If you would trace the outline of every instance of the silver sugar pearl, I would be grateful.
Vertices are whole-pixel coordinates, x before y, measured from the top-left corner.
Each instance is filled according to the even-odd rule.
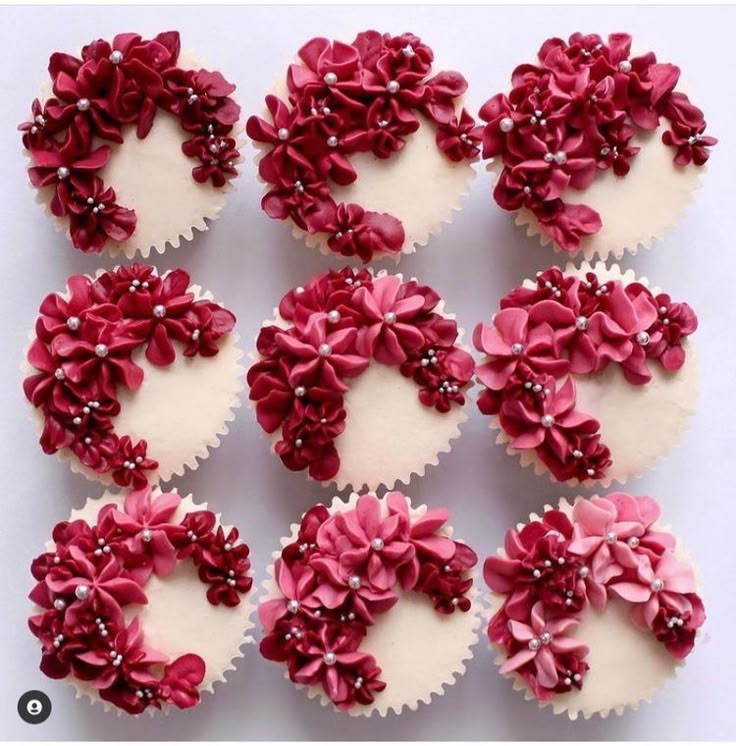
[[[512,118],[508,117],[505,117],[500,120],[499,124],[499,128],[502,132],[507,133],[514,129],[514,122]]]
[[[66,603],[63,599],[59,598],[58,598],[54,600],[54,608],[58,611],[63,611],[66,607]]]
[[[95,346],[94,351],[96,356],[101,358],[105,358],[108,354],[109,351],[107,345],[100,343]]]
[[[522,354],[524,350],[524,345],[518,342],[513,344],[512,344],[510,349],[511,349],[512,354],[518,356]]]
[[[318,351],[320,356],[326,357],[330,355],[332,351],[330,345],[327,343],[323,343],[319,345]]]
[[[624,60],[619,63],[618,68],[620,72],[625,73],[629,73],[632,68],[631,62],[628,60]]]
[[[396,313],[392,311],[389,311],[391,312],[387,312],[384,316],[384,322],[390,325],[396,322]]]
[[[294,599],[290,599],[287,603],[287,609],[290,613],[295,614],[299,611],[299,604],[298,600]]]
[[[72,331],[78,330],[81,322],[79,318],[75,316],[72,316],[67,319],[66,324],[67,328]]]
[[[109,60],[111,63],[116,65],[121,63],[123,59],[123,55],[121,51],[115,50],[109,55]]]
[[[379,537],[375,537],[371,542],[371,547],[376,551],[381,551],[384,547],[384,540]]]
[[[68,178],[70,174],[69,168],[62,166],[57,169],[57,175],[58,179],[62,180]]]
[[[324,82],[329,86],[334,85],[338,81],[337,75],[333,72],[328,72],[323,78]]]
[[[650,585],[651,590],[654,592],[659,592],[663,590],[665,585],[663,581],[659,578],[655,578]]]
[[[154,317],[159,318],[164,318],[166,315],[166,306],[158,304],[153,307],[152,312]]]
[[[354,590],[358,590],[362,584],[361,579],[358,575],[353,575],[349,577],[348,582],[349,587]]]
[[[589,321],[587,317],[581,315],[576,318],[575,324],[577,329],[582,331],[587,329],[589,325]]]
[[[649,333],[645,331],[642,331],[638,333],[636,338],[638,343],[642,346],[648,345],[650,341],[650,337]]]
[[[289,130],[286,128],[280,128],[278,131],[278,138],[283,141],[287,140],[289,136]]]
[[[400,88],[400,84],[395,80],[391,80],[386,84],[386,89],[390,94],[394,94],[398,92]]]
[[[335,665],[337,658],[335,652],[327,651],[323,656],[323,661],[325,665],[330,666]]]
[[[338,143],[338,138],[333,135],[327,138],[327,145],[332,148],[333,148],[337,147]]]
[[[91,104],[88,98],[83,97],[78,100],[76,105],[78,110],[83,112],[89,110]]]
[[[340,312],[336,309],[332,309],[328,314],[328,321],[334,324],[339,322],[341,318]]]
[[[540,420],[543,427],[548,428],[552,427],[555,423],[555,417],[550,414],[544,414]]]
[[[84,584],[79,584],[75,589],[75,595],[77,599],[82,600],[86,600],[90,594],[90,590],[89,586]]]

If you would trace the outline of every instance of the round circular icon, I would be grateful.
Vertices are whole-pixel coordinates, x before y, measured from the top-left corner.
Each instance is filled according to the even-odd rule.
[[[22,720],[30,724],[40,724],[47,720],[51,713],[52,707],[50,698],[43,692],[34,690],[23,693],[18,702],[18,712]]]

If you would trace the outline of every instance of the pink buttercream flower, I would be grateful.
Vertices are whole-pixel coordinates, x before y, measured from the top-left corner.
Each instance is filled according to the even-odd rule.
[[[73,546],[68,549],[74,574],[67,578],[56,579],[49,577],[46,582],[50,591],[67,596],[73,596],[75,600],[66,610],[66,619],[73,624],[89,608],[104,609],[107,615],[119,622],[122,618],[122,606],[129,604],[147,604],[147,598],[140,585],[123,573],[123,568],[118,560],[110,555],[98,566],[89,560],[80,548]]]
[[[613,493],[604,498],[595,496],[588,500],[579,500],[573,509],[574,537],[570,545],[570,552],[590,559],[591,572],[596,581],[608,584],[613,578],[622,574],[624,570],[637,568],[641,560],[635,551],[648,529],[659,518],[659,507],[655,501],[647,497],[634,498],[624,493]]]
[[[476,373],[483,384],[494,390],[503,389],[520,364],[524,364],[538,373],[544,373],[557,378],[565,374],[569,368],[568,361],[558,358],[554,353],[548,328],[541,324],[530,328],[528,312],[520,308],[507,308],[494,315],[492,326],[481,323],[476,326],[473,335],[475,348],[491,356],[489,360],[477,366]]]
[[[515,642],[524,646],[505,661],[499,670],[503,674],[515,671],[533,661],[537,680],[540,685],[549,689],[556,687],[559,680],[559,674],[555,660],[556,656],[569,655],[583,659],[588,653],[588,647],[569,635],[579,625],[579,620],[571,617],[552,619],[545,618],[543,603],[539,602],[533,606],[529,625],[513,619],[509,621],[510,632]]]
[[[298,338],[293,334],[285,332],[276,334],[275,341],[281,350],[297,359],[289,374],[289,381],[294,387],[315,381],[340,393],[347,391],[348,387],[341,379],[358,375],[370,364],[368,358],[356,353],[357,328],[347,328],[329,331],[327,313],[311,314]]]
[[[174,535],[183,533],[183,529],[170,521],[182,501],[177,493],[163,493],[152,500],[152,491],[150,486],[127,493],[122,511],[115,509],[111,515],[113,521],[126,536],[125,546],[130,555],[135,558],[135,565],[131,569],[131,575],[142,586],[153,573],[161,577],[171,574],[177,563],[177,553],[172,539]]]
[[[343,550],[338,558],[341,571],[349,576],[366,577],[372,586],[381,590],[387,590],[395,584],[397,579],[397,569],[414,558],[415,552],[414,546],[408,542],[408,527],[402,517],[396,514],[382,517],[380,501],[374,495],[363,495],[358,499],[355,509],[342,513],[336,514],[334,527],[345,534],[354,548]]]
[[[608,585],[611,592],[636,605],[632,611],[633,616],[638,616],[650,628],[662,605],[677,607],[679,603],[679,595],[695,593],[697,589],[694,572],[690,564],[678,558],[672,549],[667,549],[660,557],[653,561],[647,556],[639,556],[635,569],[635,578],[631,580],[623,579]]]
[[[358,352],[366,357],[373,356],[377,361],[387,365],[396,365],[404,362],[411,353],[419,349],[424,342],[424,337],[413,322],[424,307],[424,298],[418,294],[401,298],[402,280],[394,275],[385,275],[374,280],[372,291],[362,287],[357,290],[353,297],[354,306],[361,312],[365,320],[358,333],[357,346]]]
[[[561,461],[568,456],[568,441],[572,433],[593,435],[599,428],[599,424],[596,420],[575,408],[575,386],[572,378],[568,377],[560,388],[553,390],[550,386],[540,392],[538,407],[529,407],[519,400],[508,400],[503,403],[499,415],[502,427],[512,437],[511,446],[517,449],[535,448],[545,443]]]

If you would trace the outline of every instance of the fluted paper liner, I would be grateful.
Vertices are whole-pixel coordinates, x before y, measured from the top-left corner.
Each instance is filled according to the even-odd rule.
[[[132,358],[144,371],[144,381],[135,393],[121,386],[117,392],[122,411],[112,419],[117,436],[129,435],[134,443],[144,438],[148,445],[148,457],[159,462],[159,468],[145,472],[150,484],[164,483],[176,476],[183,476],[186,469],[195,470],[221,442],[221,438],[229,433],[229,423],[235,419],[235,410],[241,405],[240,394],[245,386],[245,370],[241,362],[243,353],[238,346],[239,335],[234,331],[218,340],[219,353],[212,357],[197,356],[189,358],[183,356],[181,343],[173,341],[177,354],[175,361],[169,366],[155,366],[145,358],[145,344],[136,350]],[[63,448],[55,454],[62,463],[68,463],[72,471],[106,485],[113,485],[112,472],[98,473],[82,464],[69,448]],[[190,285],[187,291],[193,293],[196,300],[214,300],[212,294],[197,285]],[[41,410],[29,404],[32,408],[31,417],[40,436],[44,419]],[[21,367],[24,378],[37,371],[25,359]],[[91,279],[99,277],[106,270],[98,270]],[[31,331],[28,338],[35,339],[35,332]],[[68,287],[62,296],[68,297]]]
[[[584,642],[591,648],[586,660],[591,667],[584,677],[582,689],[563,694],[555,694],[550,700],[540,701],[533,694],[522,677],[513,671],[503,676],[511,680],[514,690],[523,692],[526,700],[535,700],[540,708],[551,707],[554,714],[566,713],[573,722],[581,715],[586,720],[597,714],[603,719],[614,713],[621,716],[627,709],[637,711],[643,702],[651,703],[655,695],[670,679],[674,679],[685,662],[671,655],[650,631],[637,627],[628,616],[631,604],[617,598],[610,598],[603,612],[588,608],[583,612],[579,626],[569,635]],[[490,648],[495,654],[495,664],[500,667],[508,657],[503,646],[488,641]],[[506,596],[489,591],[490,601],[490,617],[497,612]],[[575,504],[586,497],[577,497],[571,502],[564,498],[559,499],[558,508],[570,516]],[[681,559],[690,562],[689,554],[683,549],[681,540],[677,536],[675,554]],[[653,530],[670,531],[670,527],[655,522]],[[533,512],[529,517],[529,522],[540,520],[540,516]],[[506,556],[503,548],[498,548],[497,555]],[[545,505],[542,512],[553,509],[552,505]],[[520,530],[525,524],[519,523],[516,530]],[[702,636],[699,629],[696,636]]]
[[[469,594],[472,604],[470,611],[443,615],[434,610],[429,599],[416,592],[395,589],[400,599],[393,608],[384,614],[376,615],[376,623],[368,627],[368,632],[359,649],[374,656],[382,672],[381,679],[386,682],[386,688],[375,696],[375,701],[370,705],[355,705],[346,712],[354,717],[386,716],[390,713],[398,715],[405,709],[416,711],[420,703],[431,704],[432,698],[445,694],[445,688],[454,685],[466,671],[466,663],[474,656],[472,648],[478,641],[483,612],[480,592],[476,580]],[[275,579],[273,563],[267,568],[268,578],[262,583],[263,592],[258,605],[272,599],[283,597]],[[320,686],[308,686],[290,682],[299,689],[305,690],[309,699],[318,699],[321,705],[337,709]],[[360,495],[353,493],[346,499],[335,496],[328,508],[331,514],[355,508]],[[300,524],[293,523],[290,536],[280,539],[281,548],[296,540]],[[415,518],[427,512],[427,505],[412,506],[408,497],[410,515]],[[447,527],[440,534],[451,537],[453,528]],[[380,498],[383,511],[387,514],[385,496]],[[272,556],[275,562],[282,554],[276,550]],[[288,671],[283,675],[288,681]]]
[[[656,360],[648,361],[653,380],[643,386],[627,383],[618,364],[612,361],[602,373],[572,375],[576,388],[576,408],[592,416],[601,423],[601,442],[610,448],[613,462],[601,480],[569,480],[566,484],[591,486],[597,484],[607,488],[613,483],[625,484],[630,477],[638,476],[648,469],[654,469],[657,463],[671,452],[689,426],[689,419],[695,412],[699,381],[697,349],[691,338],[682,341],[687,357],[680,371],[666,372]],[[632,270],[623,271],[615,263],[608,269],[603,261],[593,264],[582,262],[579,268],[569,262],[563,272],[581,277],[591,270],[603,281],[620,280],[626,285],[636,281],[650,288],[648,278],[637,278]],[[515,449],[510,444],[512,439],[501,427],[498,415],[488,416],[490,430],[498,430],[497,443],[505,446],[509,455],[518,456],[522,467],[533,467],[537,475],[547,474],[552,481],[557,481],[533,449]],[[536,281],[528,279],[523,282],[525,287],[536,287]],[[652,293],[659,294],[661,289],[652,287]]]
[[[440,454],[451,452],[453,441],[461,436],[461,426],[469,419],[466,411],[472,379],[465,388],[466,401],[464,406],[453,404],[449,412],[443,413],[422,404],[418,398],[419,387],[413,380],[402,375],[396,366],[385,366],[372,359],[369,367],[362,373],[346,382],[350,389],[344,394],[344,406],[346,413],[345,430],[335,441],[341,466],[333,478],[322,483],[326,487],[334,484],[339,492],[349,488],[375,490],[382,485],[391,490],[398,482],[408,486],[414,474],[423,478],[427,466],[438,466]],[[274,325],[287,329],[291,325],[281,317],[276,306],[273,319],[264,321],[264,325]],[[262,433],[271,442],[271,452],[275,454],[275,445],[281,438],[281,428],[272,434]],[[444,312],[444,301],[440,300],[434,311],[455,321],[456,315]],[[468,346],[460,344],[465,332],[459,327],[456,346],[470,353]],[[254,363],[260,359],[258,352],[251,352],[249,357]],[[376,278],[388,275],[385,269],[373,274]],[[255,411],[255,403],[249,400],[250,407]],[[401,272],[395,275],[403,280]]]
[[[206,586],[199,580],[196,566],[188,559],[180,561],[172,574],[163,578],[153,575],[143,587],[149,603],[145,605],[130,605],[123,607],[126,623],[136,616],[140,619],[146,644],[174,659],[186,653],[196,653],[206,662],[205,678],[198,687],[200,692],[215,693],[214,684],[227,681],[226,674],[235,669],[236,660],[244,657],[244,646],[256,642],[248,632],[255,626],[253,615],[256,605],[251,601],[255,593],[255,587],[245,594],[240,594],[240,604],[234,607],[211,605],[206,597]],[[114,502],[121,510],[126,494],[106,491],[101,498],[89,498],[81,509],[72,511],[70,521],[83,519],[94,526],[100,507]],[[70,675],[63,680],[74,688],[78,699],[87,698],[92,704],[100,703],[106,711],[115,710],[119,716],[127,713],[101,698],[94,686]],[[190,495],[182,498],[181,503],[171,522],[178,523],[190,512],[207,509],[207,503],[196,503]],[[161,712],[168,714],[176,708],[164,703]],[[51,540],[46,546],[46,551],[54,551],[54,544]],[[152,717],[158,710],[150,706],[147,710]],[[217,513],[217,525],[221,525],[221,515]],[[223,524],[223,530],[227,533],[231,527]],[[153,494],[154,499],[160,492],[156,488]],[[247,536],[240,536],[244,541],[248,542]]]
[[[231,178],[223,187],[216,187],[210,182],[200,184],[194,181],[191,173],[200,161],[185,156],[180,147],[191,134],[184,131],[178,117],[158,107],[151,132],[143,140],[137,137],[134,124],[123,125],[123,144],[109,143],[112,152],[107,165],[96,174],[116,192],[117,204],[136,211],[137,223],[133,235],[124,242],[107,241],[101,253],[116,258],[122,256],[132,260],[139,253],[144,260],[153,251],[163,254],[168,244],[177,249],[183,240],[191,241],[195,231],[206,232],[210,223],[218,218],[226,203],[228,194],[236,190]],[[65,231],[70,240],[68,217],[57,217],[50,212],[50,203],[54,189],[53,185],[37,189],[28,182],[28,186],[35,192],[35,200],[53,220],[58,231]],[[185,69],[207,68],[206,64],[189,53],[182,52],[177,65]],[[243,128],[239,123],[229,136],[234,138],[241,153],[245,142]],[[42,100],[53,95],[49,84],[43,87]],[[23,149],[29,167],[34,165],[29,151]],[[243,163],[242,154],[234,163]]]
[[[330,181],[330,193],[335,202],[356,203],[368,211],[390,214],[401,221],[405,232],[405,241],[400,252],[393,254],[383,252],[375,254],[371,261],[380,261],[389,257],[398,264],[402,255],[413,254],[419,246],[426,246],[432,237],[442,232],[443,226],[453,222],[454,212],[462,210],[462,200],[469,195],[471,182],[477,174],[469,161],[452,162],[437,146],[435,139],[437,127],[417,111],[413,111],[420,124],[418,131],[405,136],[405,146],[386,159],[377,158],[370,152],[351,153],[349,157],[358,178],[350,185],[342,186]],[[323,255],[333,255],[344,261],[354,261],[356,257],[345,257],[331,250],[328,245],[329,236],[324,233],[310,233],[301,229],[291,221],[292,234]],[[279,76],[274,82],[271,92],[283,100],[289,99],[284,76]],[[257,173],[259,160],[273,148],[269,143],[252,142],[256,152],[255,162]],[[456,111],[461,112],[465,99],[461,96],[455,100]],[[269,121],[270,116],[265,104],[258,115]],[[444,69],[434,61],[431,74]],[[273,187],[258,176],[259,180],[265,185],[264,194]]]

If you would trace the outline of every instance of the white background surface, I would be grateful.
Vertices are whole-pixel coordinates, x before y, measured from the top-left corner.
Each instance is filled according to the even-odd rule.
[[[136,739],[631,739],[732,738],[736,736],[732,684],[736,662],[733,456],[736,448],[734,386],[736,370],[733,250],[735,101],[733,51],[734,8],[275,8],[4,8],[0,9],[2,124],[0,137],[3,312],[1,462],[5,484],[0,533],[2,632],[0,636],[0,716],[4,736],[17,738]],[[632,483],[630,492],[654,494],[664,506],[665,517],[685,539],[698,565],[708,616],[703,636],[677,681],[670,682],[653,704],[619,718],[572,723],[528,703],[496,674],[490,653],[481,642],[463,680],[428,708],[384,720],[356,721],[313,703],[282,678],[283,668],[264,661],[252,646],[226,685],[194,710],[156,719],[119,717],[75,701],[71,688],[41,676],[37,644],[27,629],[30,560],[40,551],[54,524],[100,489],[41,452],[21,393],[19,367],[28,332],[44,294],[63,287],[67,275],[112,263],[74,251],[40,211],[27,184],[16,125],[25,119],[53,50],[72,51],[92,39],[135,30],[147,36],[173,28],[181,30],[183,43],[236,83],[244,113],[256,111],[273,80],[304,41],[318,34],[351,40],[359,29],[410,30],[424,37],[445,65],[463,71],[470,83],[468,102],[474,113],[489,96],[506,89],[512,67],[530,58],[545,38],[577,31],[631,31],[640,49],[652,48],[660,59],[680,65],[695,102],[704,109],[711,132],[721,137],[696,200],[673,232],[649,252],[623,261],[696,309],[701,325],[696,337],[703,365],[699,410],[681,444],[657,470]],[[286,228],[260,212],[261,189],[249,164],[223,216],[208,233],[157,260],[161,271],[181,265],[238,315],[241,336],[250,341],[282,292],[336,263],[306,249]],[[481,171],[463,211],[442,235],[401,264],[401,269],[436,287],[467,329],[491,314],[502,294],[558,257],[515,230],[511,218],[490,202],[491,176]],[[329,497],[300,473],[288,473],[270,453],[249,409],[242,408],[227,440],[197,472],[175,482],[180,489],[209,502],[242,528],[250,544],[259,581],[278,539],[310,504]],[[406,491],[416,500],[450,506],[457,531],[484,557],[502,543],[503,530],[562,493],[560,488],[521,469],[494,444],[480,415],[474,412],[452,454]],[[35,727],[20,722],[15,710],[18,697],[32,687],[45,690],[55,709],[47,723]]]

